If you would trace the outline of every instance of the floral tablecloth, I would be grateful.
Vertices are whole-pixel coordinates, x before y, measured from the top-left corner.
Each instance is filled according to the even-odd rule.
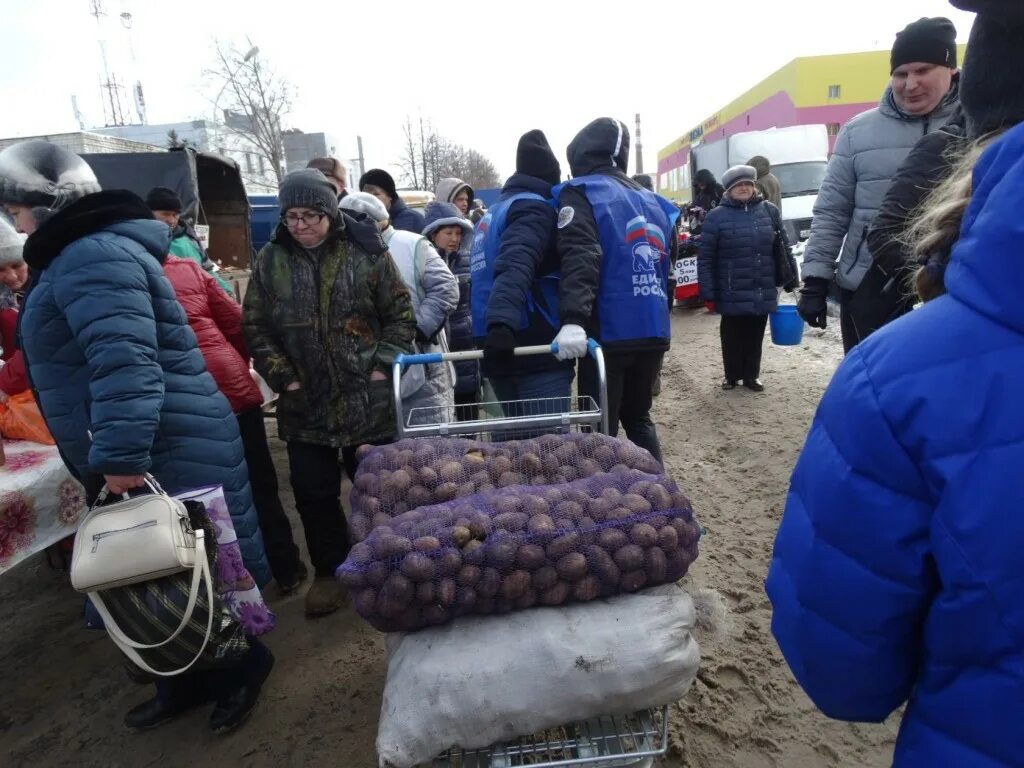
[[[82,486],[69,474],[60,458],[56,447],[25,441],[13,441],[4,439],[3,444],[6,462],[0,469],[0,575],[23,560],[74,533],[80,516],[85,506],[85,495]]]

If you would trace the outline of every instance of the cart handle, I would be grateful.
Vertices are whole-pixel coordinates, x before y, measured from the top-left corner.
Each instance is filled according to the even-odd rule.
[[[395,357],[394,364],[404,369],[409,366],[483,359],[484,355],[483,350],[468,350],[455,352],[441,353],[400,354]],[[558,354],[558,344],[554,342],[549,345],[518,347],[513,350],[514,356],[519,357],[547,354]],[[598,349],[601,349],[600,344],[592,338],[588,338],[587,343],[589,356],[596,359]]]

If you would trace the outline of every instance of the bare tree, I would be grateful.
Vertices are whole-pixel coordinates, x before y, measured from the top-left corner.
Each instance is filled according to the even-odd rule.
[[[429,121],[419,118],[418,137],[411,118],[407,117],[404,126],[403,154],[399,162],[404,174],[404,182],[416,188],[434,190],[441,179],[451,177],[460,178],[474,188],[487,188],[499,186],[500,182],[495,166],[481,153],[472,149],[468,149],[438,133]]]
[[[282,132],[282,119],[290,113],[292,105],[292,87],[289,82],[267,65],[254,49],[243,55],[237,49],[217,43],[215,66],[207,74],[219,89],[217,105],[223,108],[224,121],[228,131],[244,139],[256,148],[256,154],[265,160],[279,183],[283,175],[284,151]]]
[[[190,140],[186,138],[184,139],[180,138],[179,135],[175,129],[170,129],[167,134],[167,144],[169,149],[180,149],[192,146]]]

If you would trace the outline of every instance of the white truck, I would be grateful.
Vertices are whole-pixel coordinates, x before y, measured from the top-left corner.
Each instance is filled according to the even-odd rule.
[[[809,238],[813,207],[827,168],[829,148],[827,128],[823,125],[800,125],[737,134],[709,143],[696,146],[691,151],[691,179],[702,167],[711,170],[720,182],[726,170],[734,165],[745,164],[752,158],[759,155],[768,159],[771,164],[772,172],[779,180],[782,192],[782,216],[791,244],[798,247]]]

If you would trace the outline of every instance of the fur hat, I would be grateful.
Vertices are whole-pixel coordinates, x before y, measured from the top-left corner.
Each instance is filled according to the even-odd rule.
[[[172,189],[165,187],[155,187],[148,192],[145,202],[147,206],[153,211],[167,211],[179,213],[183,210],[182,202],[178,194]]]
[[[283,214],[289,209],[302,207],[311,209],[327,215],[332,221],[338,218],[338,201],[336,189],[318,169],[304,169],[291,172],[284,177],[280,184],[278,197],[280,210]]]
[[[427,203],[424,213],[424,225],[421,234],[429,239],[433,233],[446,226],[458,226],[462,228],[465,236],[473,234],[473,226],[469,220],[463,217],[459,211],[453,204],[439,201]]]
[[[371,185],[381,189],[393,200],[398,199],[398,195],[395,182],[392,176],[387,172],[381,169],[371,169],[362,175],[359,181],[359,190],[364,192],[367,185]]]
[[[729,169],[723,176],[722,183],[727,193],[736,185],[743,182],[748,182],[755,185],[757,178],[757,170],[753,167],[749,165],[738,165]]]
[[[23,252],[24,237],[18,234],[15,230],[7,221],[0,217],[0,266],[7,266],[19,262],[23,260]]]
[[[381,201],[373,195],[363,192],[353,192],[345,196],[340,202],[339,206],[341,210],[364,214],[377,223],[384,222],[390,220],[390,214]]]
[[[897,36],[891,51],[891,72],[906,64],[918,62],[957,69],[956,27],[949,19],[942,17],[935,18],[922,18],[907,25]]]
[[[40,140],[33,140],[15,144],[0,152],[0,203],[47,209],[54,211],[62,209],[86,195],[101,191],[100,185],[93,170],[81,157],[52,143]]]
[[[1012,63],[1021,59],[1021,42],[1024,38],[1024,4],[1018,0],[951,0],[952,5],[963,10],[977,12],[967,48],[960,85],[961,104],[967,120],[968,135],[972,140],[1002,128],[1010,127],[1024,120],[1024,91],[1019,86],[1018,67]]]

